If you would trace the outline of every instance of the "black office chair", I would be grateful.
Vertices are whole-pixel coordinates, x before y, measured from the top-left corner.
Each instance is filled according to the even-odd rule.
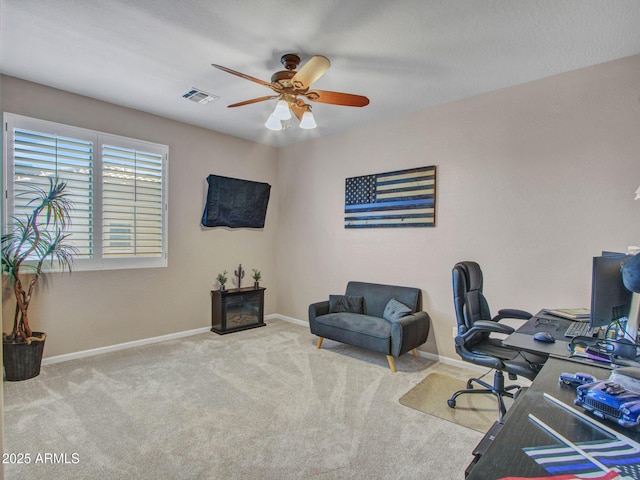
[[[496,316],[492,318],[487,300],[483,294],[483,276],[479,265],[475,262],[466,261],[456,264],[453,270],[453,286],[455,310],[458,326],[458,335],[455,339],[456,351],[464,361],[495,369],[493,386],[477,378],[472,378],[467,381],[466,389],[455,392],[447,402],[450,408],[455,408],[457,397],[463,394],[492,394],[497,397],[500,421],[506,412],[506,408],[503,397],[515,398],[521,387],[517,385],[506,386],[503,372],[507,372],[510,380],[516,380],[518,375],[533,380],[544,363],[545,357],[504,347],[500,339],[490,337],[490,333],[512,334],[515,330],[511,327],[497,322],[504,318],[528,319],[533,315],[523,310],[501,309]],[[482,389],[473,388],[473,383],[481,385]]]

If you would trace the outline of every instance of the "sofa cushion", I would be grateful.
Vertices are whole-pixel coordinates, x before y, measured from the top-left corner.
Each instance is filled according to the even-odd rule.
[[[345,312],[341,313],[330,313],[316,318],[316,323],[334,329],[339,329],[382,339],[388,339],[391,335],[391,324],[381,318],[359,314]]]
[[[408,315],[411,315],[412,313],[411,309],[402,303],[394,299],[390,299],[386,306],[383,314],[383,318],[391,322],[394,322]]]
[[[329,300],[329,313],[339,313],[343,312],[356,313],[360,314],[363,313],[363,296],[337,295],[330,295]]]
[[[363,282],[349,281],[344,294],[349,295],[364,296],[364,314],[382,318],[386,306],[390,299],[394,299],[402,303],[410,308],[415,312],[421,310],[421,290],[416,288],[377,284]]]

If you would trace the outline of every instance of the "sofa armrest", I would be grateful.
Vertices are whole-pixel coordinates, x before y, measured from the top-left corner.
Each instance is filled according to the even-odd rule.
[[[317,316],[325,315],[329,313],[329,300],[318,302],[310,304],[308,312],[309,322],[311,333],[315,334],[316,331],[315,326],[315,320]]]
[[[391,355],[397,357],[425,343],[430,329],[430,318],[426,311],[420,311],[391,322]]]

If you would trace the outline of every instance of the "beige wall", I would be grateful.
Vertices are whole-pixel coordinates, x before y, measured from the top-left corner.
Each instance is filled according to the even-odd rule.
[[[30,310],[33,327],[48,332],[45,357],[47,357],[210,326],[210,292],[214,287],[216,274],[225,269],[231,272],[241,263],[248,273],[244,281],[248,282],[251,268],[261,269],[266,290],[266,314],[275,313],[277,290],[275,252],[278,227],[277,198],[277,149],[236,138],[10,77],[2,77],[2,111],[14,113],[169,145],[169,268],[91,272],[75,272],[71,275],[53,275],[49,286],[37,295]],[[271,183],[272,196],[264,229],[203,229],[200,225],[206,190],[205,179],[210,173]],[[11,327],[14,305],[12,297],[3,292],[4,331]]]
[[[456,358],[451,333],[455,324],[451,288],[451,269],[458,260],[477,260],[484,269],[486,292],[493,310],[509,307],[536,310],[545,307],[589,307],[590,295],[591,257],[603,250],[619,251],[640,243],[640,201],[634,201],[634,193],[640,183],[640,55],[486,94],[281,150],[279,168],[278,313],[306,320],[308,304],[342,292],[350,279],[421,287],[424,294],[424,306],[434,321],[425,351]],[[343,225],[344,178],[432,164],[438,165],[437,228],[346,230]]]
[[[417,286],[424,291],[424,307],[432,315],[433,327],[425,351],[456,358],[452,338],[451,268],[456,261],[470,259],[480,262],[485,272],[485,288],[494,310],[504,307],[527,308],[589,306],[591,257],[603,250],[622,250],[640,243],[640,203],[632,200],[640,181],[640,105],[636,79],[640,74],[640,56],[636,56],[506,89],[279,150],[147,114],[8,77],[2,77],[2,110],[142,139],[170,144],[169,268],[163,269],[85,272],[56,277],[35,301],[32,312],[34,325],[49,333],[45,356],[52,356],[208,326],[210,317],[209,294],[217,272],[242,266],[261,269],[267,289],[266,311],[306,321],[308,304],[343,290],[348,279]],[[437,228],[349,230],[343,228],[344,181],[347,177],[434,164],[438,166]],[[201,229],[199,225],[205,190],[204,178],[211,173],[269,182],[273,187],[265,230]],[[12,316],[13,303],[3,296],[5,331]]]

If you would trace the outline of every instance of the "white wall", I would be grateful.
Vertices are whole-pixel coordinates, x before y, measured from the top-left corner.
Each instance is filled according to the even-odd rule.
[[[265,314],[276,312],[276,276],[275,247],[278,224],[277,201],[277,149],[236,138],[10,77],[2,77],[2,111],[14,113],[169,145],[169,268],[91,272],[75,272],[71,275],[53,275],[49,286],[41,290],[33,301],[30,313],[32,327],[48,333],[44,357],[53,356],[210,326],[210,291],[215,288],[215,275],[225,269],[232,273],[241,262],[248,273],[244,281],[249,282],[251,268],[261,269],[265,288]],[[200,225],[206,191],[206,178],[210,173],[270,183],[273,189],[264,229],[204,229]],[[3,291],[4,331],[10,330],[15,304],[11,292]],[[207,108],[195,103],[193,108]]]
[[[639,99],[640,55],[479,96],[281,150],[279,164],[278,313],[306,320],[308,304],[344,291],[348,279],[421,287],[424,295],[424,307],[432,317],[432,330],[425,351],[456,358],[451,332],[455,324],[451,288],[451,269],[458,260],[476,260],[483,266],[486,293],[493,309],[512,307],[535,311],[545,307],[589,307],[590,295],[591,257],[603,250],[626,250],[627,246],[640,243],[640,202],[634,202],[634,193],[640,183],[640,108]],[[438,168],[436,228],[345,230],[343,221],[344,181],[348,177],[436,164]]]

